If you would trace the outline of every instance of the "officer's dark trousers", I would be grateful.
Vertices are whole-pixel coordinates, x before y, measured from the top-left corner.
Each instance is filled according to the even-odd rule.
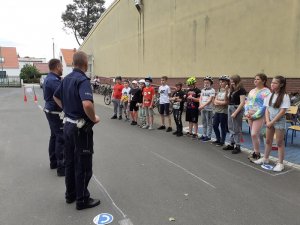
[[[182,133],[183,126],[182,123],[182,111],[178,109],[173,109],[173,112],[174,120],[176,124],[177,133]]]
[[[51,133],[49,143],[49,149],[48,147],[50,162],[50,166],[57,166],[58,170],[64,170],[64,145],[63,128],[63,124],[59,117],[59,115],[55,114],[45,113],[49,124]]]
[[[87,188],[90,180],[92,176],[92,165],[93,143],[93,131],[85,132],[81,129],[77,128],[76,124],[66,122],[64,126],[65,146],[65,164],[66,168],[65,172],[66,194],[66,199],[72,199],[76,198],[76,202],[82,202],[86,200],[91,196]]]

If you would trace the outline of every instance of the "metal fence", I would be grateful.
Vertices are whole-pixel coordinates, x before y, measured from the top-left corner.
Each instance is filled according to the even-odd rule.
[[[21,81],[20,77],[16,76],[8,76],[4,78],[0,78],[0,87],[21,87]]]

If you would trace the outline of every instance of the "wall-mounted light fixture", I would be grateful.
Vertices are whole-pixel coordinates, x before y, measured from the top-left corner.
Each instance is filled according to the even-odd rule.
[[[134,0],[135,5],[138,11],[141,12],[143,8],[142,0]]]

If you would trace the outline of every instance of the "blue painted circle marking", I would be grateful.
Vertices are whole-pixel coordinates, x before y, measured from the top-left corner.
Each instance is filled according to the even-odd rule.
[[[274,166],[267,164],[263,164],[260,166],[264,169],[269,170],[273,170]]]
[[[106,213],[102,213],[98,215],[93,219],[94,224],[99,225],[103,225],[111,223],[113,220],[113,216],[110,214]]]

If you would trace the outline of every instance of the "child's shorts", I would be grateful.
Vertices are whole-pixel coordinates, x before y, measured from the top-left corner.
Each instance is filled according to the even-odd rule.
[[[137,102],[135,101],[131,101],[129,107],[129,108],[131,112],[134,111],[138,111],[139,107],[138,109]]]
[[[145,107],[144,106],[145,114],[148,118],[148,116],[153,116],[154,114],[153,108]]]
[[[199,112],[198,108],[194,109],[187,109],[186,112],[186,121],[194,123],[198,123]]]
[[[164,104],[160,104],[159,107],[159,113],[162,115],[169,115],[170,114],[169,111],[170,103],[166,103]]]

